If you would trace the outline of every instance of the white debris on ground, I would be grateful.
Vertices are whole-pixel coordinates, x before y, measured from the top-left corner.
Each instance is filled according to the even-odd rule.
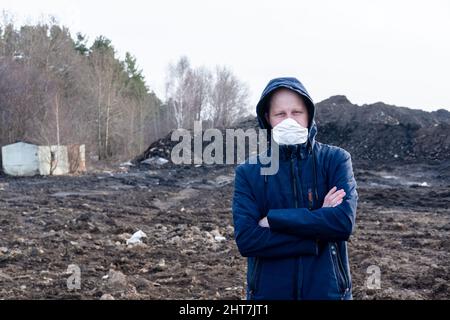
[[[166,159],[165,158],[157,157],[153,157],[142,161],[141,160],[141,164],[151,165],[155,165],[162,166],[170,162]]]
[[[147,235],[142,231],[140,230],[133,234],[133,236],[126,241],[127,245],[132,245],[142,243],[142,239],[147,237]]]
[[[118,166],[121,167],[133,167],[136,166],[132,163],[130,162],[132,161],[129,161],[127,162],[122,163]]]
[[[210,233],[214,238],[215,241],[220,242],[226,241],[226,238],[220,234],[220,232],[216,229],[210,232]]]

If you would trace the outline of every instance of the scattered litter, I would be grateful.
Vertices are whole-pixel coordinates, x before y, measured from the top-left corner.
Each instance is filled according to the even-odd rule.
[[[431,186],[426,182],[421,183],[419,182],[408,182],[407,185],[409,185],[411,187],[423,187],[427,188]]]
[[[226,241],[226,238],[220,234],[221,233],[217,230],[214,230],[209,233],[213,236],[214,236],[215,241],[217,242],[221,242]]]
[[[155,165],[162,166],[170,162],[167,159],[159,157],[154,157],[152,158],[151,158],[141,161],[141,164],[151,165]]]
[[[121,167],[133,167],[136,166],[132,163],[130,162],[132,161],[127,161],[129,162],[122,163],[118,166]]]
[[[161,259],[157,266],[161,268],[167,267],[166,266],[166,264],[165,259]]]
[[[226,238],[222,236],[215,236],[215,240],[218,242],[221,242],[226,241]]]
[[[224,291],[237,291],[242,290],[242,287],[229,287],[224,289],[226,290]]]
[[[382,178],[387,179],[398,180],[399,178],[399,177],[391,175],[386,175],[382,176]]]
[[[134,234],[133,235],[130,239],[127,240],[127,245],[131,245],[135,244],[142,243],[142,238],[146,238],[148,236],[142,231],[140,230]]]
[[[222,175],[217,177],[216,178],[213,183],[213,184],[218,187],[222,187],[230,184],[234,182],[234,176],[226,176]]]

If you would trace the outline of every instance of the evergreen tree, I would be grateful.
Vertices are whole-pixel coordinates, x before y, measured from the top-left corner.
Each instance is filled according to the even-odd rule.
[[[77,33],[77,38],[75,44],[75,50],[79,52],[81,55],[86,56],[88,55],[90,51],[87,46],[87,40],[86,36],[81,34],[82,33]]]

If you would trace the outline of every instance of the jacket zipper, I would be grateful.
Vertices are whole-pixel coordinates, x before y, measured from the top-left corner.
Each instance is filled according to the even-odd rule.
[[[297,182],[295,168],[295,160],[296,160],[291,154],[291,172],[292,182],[294,197],[295,208],[298,208],[298,204],[299,200],[298,201]],[[299,262],[300,257],[296,259],[295,272],[295,279],[294,292],[294,296],[295,300],[298,300],[298,282]]]
[[[345,280],[345,291],[344,296],[350,289],[350,281],[348,277],[348,275],[345,268],[341,258],[340,252],[338,249],[337,242],[336,244],[336,248],[338,261],[340,265],[341,270]]]
[[[250,297],[253,301],[253,299],[256,289],[256,278],[258,270],[259,265],[259,261],[258,257],[255,257],[255,263],[254,261],[253,271],[250,277],[250,282],[249,286],[250,292],[249,290]]]
[[[295,159],[293,158],[291,158],[291,173],[293,189],[295,205],[295,208],[298,208],[298,198],[296,181],[295,168],[294,169],[295,163]]]
[[[338,276],[343,284],[344,286],[344,292],[342,296],[342,300],[343,299],[350,289],[349,287],[350,285],[347,273],[346,272],[339,253],[337,243],[334,243],[331,248],[332,250],[332,254],[336,257],[337,265],[337,270]]]
[[[313,197],[312,189],[310,187],[308,190],[308,208],[311,212],[312,211],[314,206]]]

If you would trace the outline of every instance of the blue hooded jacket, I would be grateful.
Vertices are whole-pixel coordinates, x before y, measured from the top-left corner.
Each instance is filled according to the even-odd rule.
[[[340,148],[316,142],[317,127],[314,120],[315,106],[304,86],[295,78],[278,78],[269,82],[257,106],[258,120],[261,128],[271,130],[270,124],[266,120],[265,115],[270,98],[274,91],[283,87],[295,91],[301,96],[309,111],[309,140],[303,145],[279,146],[279,171],[274,175],[262,175],[260,170],[262,166],[259,157],[255,163],[248,160],[236,168],[235,187],[233,202],[233,216],[236,242],[241,255],[248,258],[247,269],[247,300],[323,300],[352,299],[352,284],[348,259],[347,242],[354,229],[358,197],[350,154]],[[322,208],[325,196],[334,186],[345,191],[346,195],[341,205],[333,208]],[[264,216],[268,218],[270,228],[261,228],[258,223]]]

